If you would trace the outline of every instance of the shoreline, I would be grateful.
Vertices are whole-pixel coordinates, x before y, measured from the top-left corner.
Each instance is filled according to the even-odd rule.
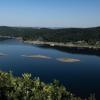
[[[46,41],[38,41],[38,40],[32,41],[32,40],[27,40],[25,41],[22,39],[22,37],[11,37],[11,36],[2,36],[0,35],[0,37],[4,37],[4,38],[12,38],[12,39],[17,39],[17,40],[23,41],[24,43],[28,43],[28,44],[35,44],[35,45],[48,45],[48,46],[55,47],[55,46],[58,46],[58,47],[67,47],[67,48],[91,49],[91,50],[100,50],[100,43],[99,43],[99,45],[90,45],[88,43],[83,43],[83,41],[77,41],[77,42],[66,42],[66,43],[63,43],[63,42],[46,42]],[[99,42],[100,42],[100,41]]]
[[[51,42],[37,41],[31,41],[27,40],[29,41],[23,41],[24,43],[35,44],[40,45],[38,44],[43,45],[48,45],[52,47],[56,46],[63,47],[76,48],[83,49],[87,49],[100,50],[100,46],[89,45],[87,44],[88,45],[84,44],[76,44],[69,42],[65,43]]]

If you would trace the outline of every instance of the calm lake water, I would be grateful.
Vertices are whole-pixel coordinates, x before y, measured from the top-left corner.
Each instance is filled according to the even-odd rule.
[[[43,46],[27,44],[24,43],[14,39],[8,39],[10,40],[6,40],[0,41],[0,53],[4,53],[8,55],[4,56],[0,56],[0,70],[5,71],[13,71],[13,74],[17,76],[21,76],[21,74],[26,72],[31,73],[32,73],[33,76],[39,76],[41,80],[45,81],[46,82],[52,82],[53,79],[61,80],[59,81],[64,84],[68,89],[77,95],[82,96],[87,96],[91,93],[96,93],[96,95],[99,99],[100,91],[100,59],[99,55],[90,53],[86,51],[82,53],[83,52],[76,52],[76,54],[74,49],[74,51],[70,49],[55,47],[51,48],[47,46]],[[67,57],[71,58],[80,59],[80,62],[68,63],[63,63],[56,60],[56,58],[60,58],[58,57]],[[52,59],[43,59],[29,58],[21,56],[22,55],[31,55],[33,54],[37,54],[46,55],[52,57]]]

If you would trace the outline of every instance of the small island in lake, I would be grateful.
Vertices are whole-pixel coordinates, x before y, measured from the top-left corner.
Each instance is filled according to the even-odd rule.
[[[34,58],[47,59],[51,59],[51,57],[43,55],[21,55],[21,56],[30,58]],[[64,62],[79,62],[81,60],[77,59],[69,58],[65,57],[67,58],[56,58],[57,61]]]
[[[58,58],[55,60],[62,62],[79,62],[80,60],[79,59],[67,58]]]
[[[23,57],[36,58],[47,59],[51,59],[51,57],[43,55],[22,55]]]
[[[4,56],[8,54],[0,53],[0,56]]]

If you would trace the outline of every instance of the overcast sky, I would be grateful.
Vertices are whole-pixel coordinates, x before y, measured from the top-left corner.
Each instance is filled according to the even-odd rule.
[[[37,27],[89,27],[100,26],[100,0],[0,0],[0,26],[20,26]]]

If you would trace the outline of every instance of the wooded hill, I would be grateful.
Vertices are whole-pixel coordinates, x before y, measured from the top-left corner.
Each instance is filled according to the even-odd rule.
[[[24,40],[40,40],[44,41],[57,42],[65,42],[63,43],[71,41],[72,42],[79,41],[83,41],[83,40],[87,42],[87,43],[91,43],[95,44],[98,41],[100,41],[100,27],[86,28],[62,28],[56,29],[44,28],[40,28],[24,27],[14,27],[0,26],[0,35],[6,36],[10,36],[23,37]]]

